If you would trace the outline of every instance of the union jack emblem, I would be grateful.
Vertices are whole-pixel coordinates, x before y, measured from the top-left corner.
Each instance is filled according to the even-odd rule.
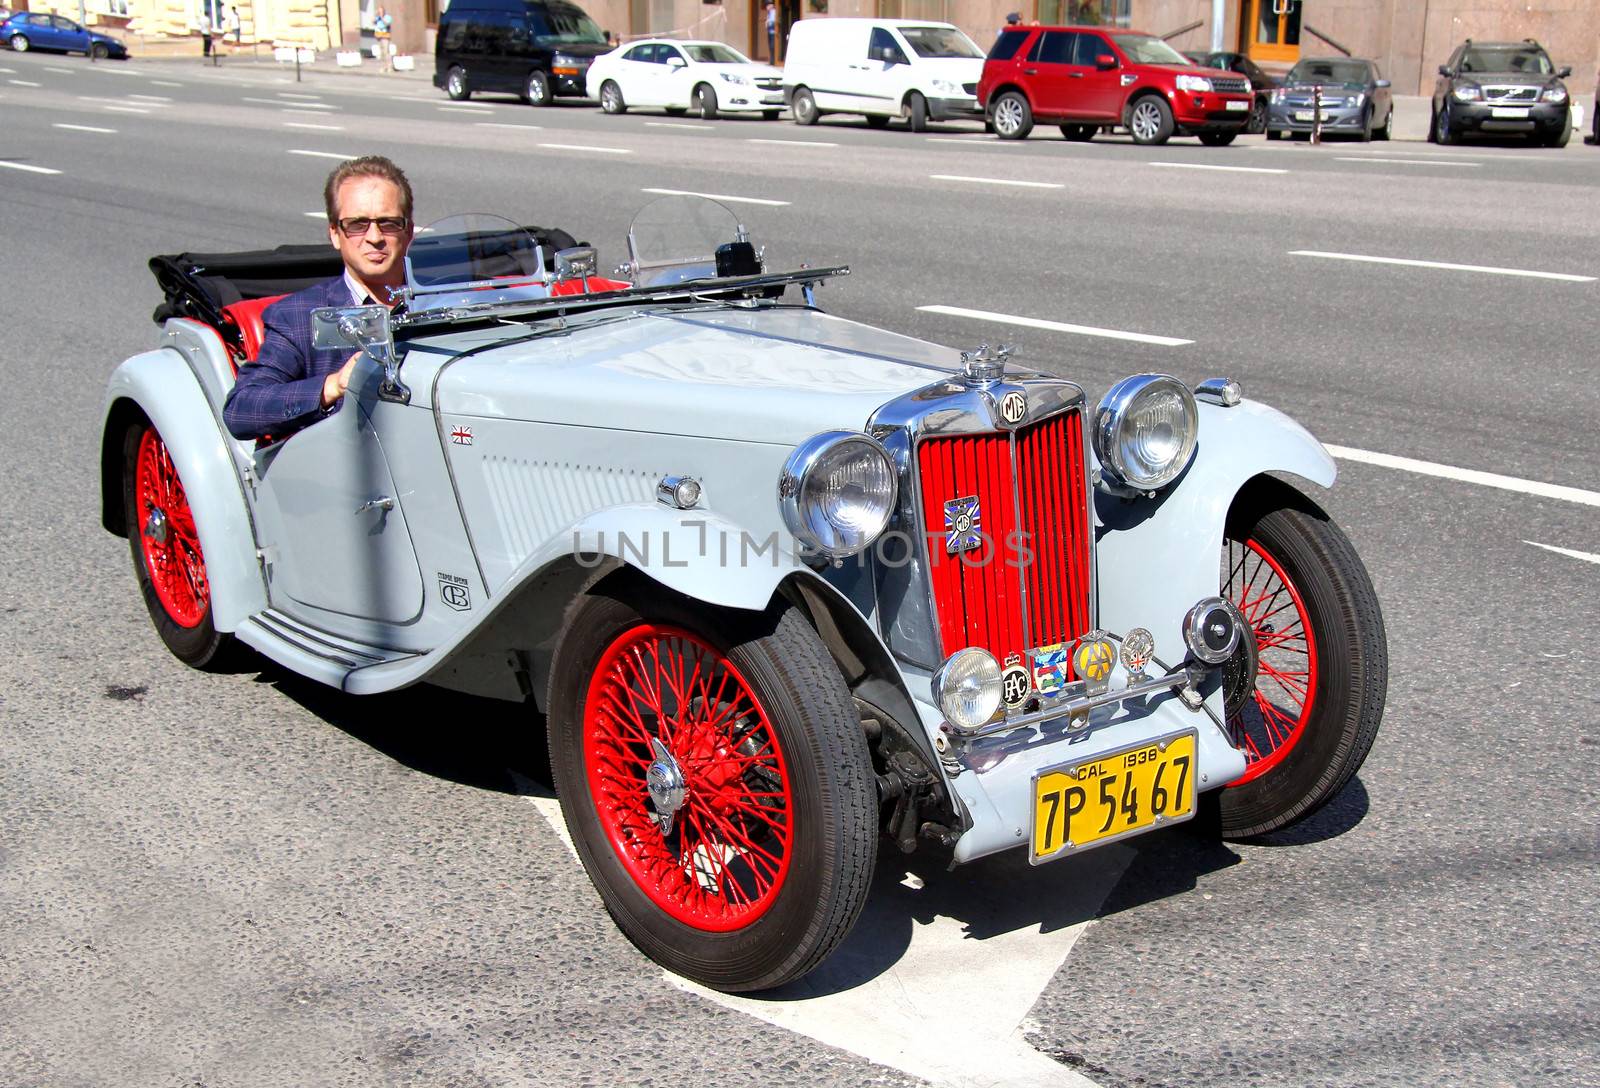
[[[470,427],[458,426],[451,431],[450,436],[452,443],[460,445],[469,446],[473,444],[473,432]]]
[[[978,496],[968,496],[947,501],[944,506],[944,519],[947,554],[955,554],[981,548],[983,544],[980,503]]]

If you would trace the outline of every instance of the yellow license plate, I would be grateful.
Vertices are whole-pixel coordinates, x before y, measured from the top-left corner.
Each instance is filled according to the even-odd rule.
[[[1029,861],[1037,864],[1071,851],[1077,851],[1193,817],[1195,810],[1195,781],[1196,733],[1190,730],[1149,741],[1092,759],[1061,765],[1037,774],[1034,779],[1035,804]]]

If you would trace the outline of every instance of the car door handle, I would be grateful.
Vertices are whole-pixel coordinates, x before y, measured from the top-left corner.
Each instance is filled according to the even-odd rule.
[[[1025,75],[1038,75],[1038,69],[1029,68],[1023,70]]]
[[[364,503],[356,509],[355,514],[359,515],[370,510],[379,509],[389,512],[395,508],[395,502],[393,498],[386,496],[381,496]]]
[[[1069,73],[1070,78],[1080,79],[1084,77],[1083,73],[1077,72]]]

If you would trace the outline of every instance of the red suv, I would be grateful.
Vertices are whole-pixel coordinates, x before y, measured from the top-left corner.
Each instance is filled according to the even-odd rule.
[[[987,57],[976,94],[991,127],[1003,139],[1025,139],[1036,121],[1056,122],[1067,139],[1089,140],[1101,126],[1126,126],[1138,144],[1162,144],[1175,135],[1194,135],[1213,147],[1230,143],[1248,125],[1253,93],[1248,79],[1235,72],[1198,67],[1159,38],[1139,32],[1095,27],[1015,27],[1002,32]]]

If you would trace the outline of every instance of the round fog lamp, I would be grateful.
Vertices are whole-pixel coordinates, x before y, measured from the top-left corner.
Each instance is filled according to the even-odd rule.
[[[1201,600],[1189,610],[1184,619],[1183,628],[1186,644],[1195,658],[1208,665],[1219,665],[1228,660],[1236,650],[1242,636],[1244,620],[1235,605],[1219,596]]]
[[[1002,693],[1002,675],[1000,666],[992,654],[980,648],[967,648],[951,656],[939,669],[932,680],[932,691],[935,701],[947,721],[958,730],[972,730],[989,722],[1000,708]]]

